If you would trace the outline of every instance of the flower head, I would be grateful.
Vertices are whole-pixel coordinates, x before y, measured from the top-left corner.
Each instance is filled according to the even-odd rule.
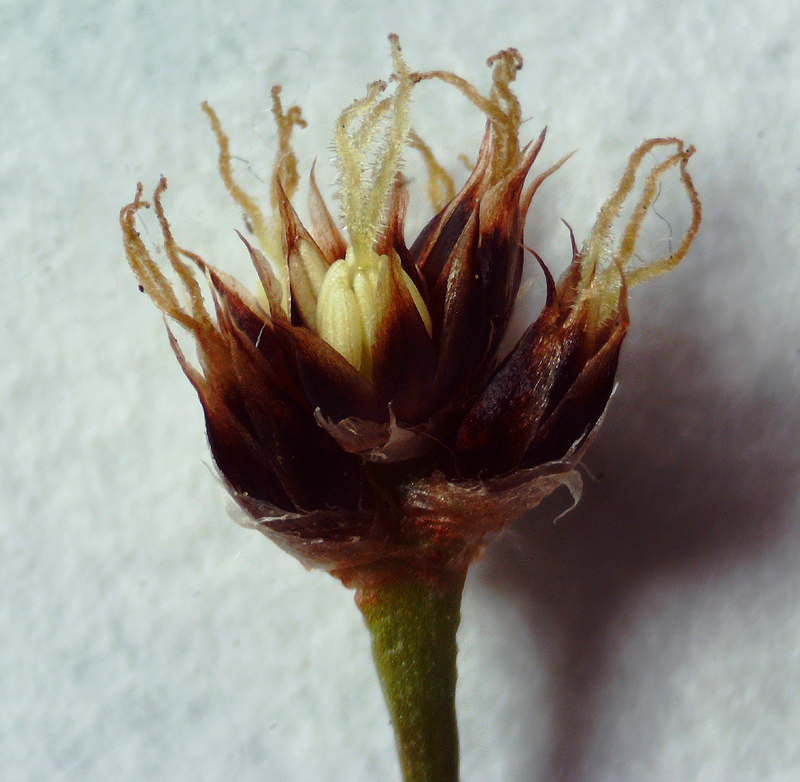
[[[190,364],[170,331],[170,342],[204,409],[211,452],[225,482],[252,524],[306,563],[330,570],[347,582],[411,570],[434,578],[440,570],[463,570],[479,551],[484,538],[562,484],[577,495],[581,482],[574,468],[597,427],[612,392],[619,353],[628,326],[627,289],[672,267],[684,257],[699,227],[700,206],[686,166],[693,151],[677,139],[651,139],[634,152],[618,189],[603,207],[592,233],[580,251],[573,240],[571,264],[557,285],[540,260],[548,292],[543,311],[505,358],[499,352],[520,287],[524,259],[523,228],[535,192],[566,158],[525,184],[545,137],[520,148],[521,107],[510,87],[523,60],[513,48],[490,58],[494,83],[488,97],[449,71],[410,72],[392,35],[393,87],[377,81],[339,117],[334,135],[344,235],[326,207],[311,171],[309,190],[310,229],[303,225],[292,203],[298,183],[297,162],[289,142],[293,125],[304,124],[297,106],[283,112],[277,87],[272,94],[280,141],[272,188],[274,214],[270,220],[234,180],[228,141],[214,112],[204,104],[220,148],[220,171],[228,189],[244,211],[255,238],[243,239],[262,284],[255,294],[176,242],[162,208],[163,178],[151,200],[163,235],[165,253],[186,295],[183,303],[135,230],[137,212],[149,206],[140,190],[121,213],[126,253],[141,286],[163,312],[196,338],[200,369]],[[459,193],[410,126],[410,100],[416,85],[432,78],[454,86],[486,114],[486,130],[474,169]],[[692,221],[677,250],[661,260],[634,268],[636,240],[665,171],[676,166],[692,206]],[[431,198],[438,212],[409,246],[403,225],[410,191],[400,169],[406,145],[420,150],[429,168]],[[649,169],[640,198],[616,244],[611,230],[649,152],[673,150]],[[210,288],[211,308],[204,300],[197,273]]]

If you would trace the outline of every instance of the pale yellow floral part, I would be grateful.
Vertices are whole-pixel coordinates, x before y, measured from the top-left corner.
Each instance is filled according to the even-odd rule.
[[[408,145],[421,153],[428,175],[428,196],[433,207],[434,213],[439,213],[447,204],[453,200],[456,194],[455,185],[452,178],[437,160],[429,146],[423,141],[417,133],[411,130],[408,139]],[[475,169],[473,164],[469,170]]]
[[[294,299],[301,310],[310,328],[317,330],[316,315],[318,304],[318,298],[329,268],[315,246],[308,242],[300,241],[297,250],[290,255],[289,259],[292,293]]]
[[[487,189],[515,170],[520,161],[519,132],[521,121],[521,110],[519,101],[509,86],[516,78],[517,72],[522,68],[523,60],[517,49],[510,48],[502,51],[487,60],[487,65],[493,68],[493,86],[488,97],[483,96],[475,87],[463,78],[451,72],[438,70],[413,74],[416,82],[431,79],[436,79],[453,86],[460,91],[487,116],[493,131],[493,160],[486,182]]]
[[[365,97],[354,102],[340,115],[335,132],[335,146],[339,171],[343,221],[351,242],[344,258],[336,261],[328,268],[317,299],[315,321],[318,334],[367,377],[371,377],[372,355],[379,323],[386,313],[378,310],[378,302],[387,298],[378,296],[379,280],[388,280],[391,276],[383,273],[383,267],[393,262],[388,256],[376,253],[374,248],[402,163],[402,152],[410,133],[409,108],[414,81],[402,56],[397,36],[390,36],[396,86],[393,96],[383,97],[387,86],[384,81],[371,84]],[[431,320],[422,297],[406,273],[401,276],[429,333],[431,329]]]
[[[375,281],[363,280],[367,276],[377,277],[377,271],[370,275],[370,270],[354,270],[352,264],[344,260],[335,263],[330,267],[323,283],[317,303],[316,320],[318,333],[351,364],[357,369],[366,371],[370,353],[365,350],[365,344],[371,344],[372,340],[371,330],[367,324],[369,313],[369,303],[364,301],[363,290]],[[360,301],[355,289],[360,290],[363,295]],[[352,248],[348,248],[347,253],[352,258]],[[357,281],[353,278],[357,275],[362,278]],[[366,304],[366,313],[361,309]]]
[[[288,110],[284,113],[280,97],[281,89],[280,85],[274,85],[271,91],[273,116],[278,130],[278,150],[272,178],[271,201],[273,212],[277,209],[278,200],[277,191],[279,182],[290,201],[298,188],[299,181],[298,162],[297,157],[291,145],[291,138],[294,126],[305,128],[308,123],[303,119],[300,107],[296,105],[290,106]]]
[[[277,189],[280,183],[289,198],[295,193],[299,180],[296,156],[291,146],[291,136],[294,126],[305,127],[306,123],[298,106],[292,106],[284,113],[280,97],[281,88],[277,86],[272,88],[273,114],[278,130],[278,150],[274,167],[270,196],[274,214],[267,218],[254,198],[245,191],[234,178],[229,138],[223,129],[215,112],[206,101],[200,105],[208,117],[219,147],[218,169],[223,182],[231,196],[243,211],[248,226],[254,234],[263,253],[272,264],[282,289],[281,306],[286,314],[289,310],[289,283],[285,260],[283,260],[281,227],[277,214]]]
[[[394,95],[384,99],[379,99],[386,87],[385,83],[377,82],[370,86],[367,96],[354,102],[341,115],[337,123],[334,140],[341,180],[340,186],[343,220],[356,256],[371,249],[377,237],[402,158],[402,153],[410,127],[410,103],[413,81],[401,53],[397,36],[390,36],[396,85]],[[374,151],[379,146],[375,161],[369,160]]]
[[[685,148],[683,142],[676,138],[658,138],[645,141],[632,154],[619,185],[600,210],[596,223],[582,250],[582,270],[579,295],[590,305],[590,316],[598,323],[602,323],[619,309],[621,289],[649,280],[675,267],[686,255],[699,229],[701,218],[701,207],[697,192],[687,169],[687,164],[695,149],[691,147]],[[644,220],[656,200],[660,181],[667,171],[675,166],[679,166],[680,178],[692,208],[691,221],[677,249],[668,255],[633,269],[629,268],[635,256],[636,243]],[[616,246],[614,240],[613,225],[635,185],[636,177],[645,157],[657,148],[675,146],[677,151],[650,168],[640,196]]]
[[[229,137],[225,133],[215,112],[205,100],[200,106],[208,117],[217,141],[219,150],[218,167],[222,179],[230,195],[243,211],[261,247],[266,251],[272,250],[275,243],[275,232],[274,227],[269,225],[262,211],[254,199],[241,188],[234,178],[232,169]]]

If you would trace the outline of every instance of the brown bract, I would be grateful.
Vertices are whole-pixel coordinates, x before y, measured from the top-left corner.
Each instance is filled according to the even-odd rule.
[[[535,191],[563,160],[525,185],[545,137],[519,148],[520,107],[509,87],[523,61],[514,49],[493,57],[494,84],[488,98],[450,72],[409,73],[393,37],[395,93],[385,98],[386,83],[377,82],[339,118],[336,140],[346,240],[324,203],[312,171],[309,190],[310,228],[304,227],[291,201],[297,184],[296,160],[288,142],[292,126],[303,122],[295,106],[284,115],[276,89],[273,96],[281,141],[273,185],[274,215],[271,222],[233,180],[228,140],[212,110],[204,105],[219,142],[222,178],[246,215],[256,238],[244,241],[262,286],[255,294],[175,241],[161,205],[166,181],[159,182],[152,201],[163,236],[165,253],[187,296],[182,303],[136,231],[137,212],[152,205],[142,199],[142,187],[121,214],[126,253],[141,286],[166,315],[195,336],[200,369],[189,363],[171,332],[170,342],[204,409],[211,452],[225,482],[250,523],[307,564],[330,570],[347,582],[412,570],[428,575],[465,568],[479,552],[485,538],[563,484],[578,496],[581,482],[574,468],[596,429],[612,393],[620,349],[629,324],[626,302],[628,285],[672,267],[686,254],[699,225],[700,206],[685,165],[693,151],[676,139],[651,139],[634,152],[619,188],[601,210],[596,227],[580,252],[573,241],[573,261],[557,285],[540,260],[548,291],[544,310],[505,358],[498,354],[518,295],[523,267],[523,228]],[[435,79],[454,86],[487,114],[486,131],[474,169],[460,192],[443,200],[451,183],[422,141],[409,129],[408,108],[411,91],[420,82]],[[677,167],[692,206],[692,222],[676,252],[661,260],[631,269],[637,235],[666,170]],[[429,167],[432,198],[441,208],[412,243],[406,243],[404,222],[410,189],[399,168],[404,144],[421,149]],[[648,170],[641,195],[615,247],[611,231],[648,152],[675,150]],[[204,301],[197,273],[210,289],[211,310]]]

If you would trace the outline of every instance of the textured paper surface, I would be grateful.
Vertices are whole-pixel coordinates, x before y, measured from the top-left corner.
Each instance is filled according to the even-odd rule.
[[[632,293],[632,328],[605,428],[586,459],[591,474],[581,507],[553,524],[568,499],[558,496],[503,535],[469,576],[461,635],[459,698],[464,782],[699,780],[734,782],[800,779],[800,481],[798,385],[800,381],[800,135],[800,12],[795,2],[460,3],[327,3],[46,1],[4,3],[0,9],[0,596],[0,756],[5,780],[361,782],[398,779],[391,734],[359,615],[348,592],[324,574],[310,574],[255,533],[233,525],[207,453],[199,405],[169,351],[161,319],[138,289],[123,259],[117,216],[141,179],[150,192],[162,173],[169,177],[167,207],[179,240],[236,273],[248,265],[234,232],[242,223],[215,174],[215,143],[198,106],[208,98],[225,122],[251,190],[269,175],[275,139],[267,100],[272,83],[283,83],[286,102],[301,102],[310,126],[296,140],[304,171],[317,155],[319,179],[331,195],[330,134],[338,110],[390,71],[386,33],[399,33],[411,68],[450,68],[488,89],[487,56],[512,44],[527,58],[517,84],[530,138],[549,125],[542,168],[576,147],[580,152],[538,193],[528,225],[527,242],[560,270],[569,250],[563,216],[582,240],[635,145],[650,135],[679,135],[699,148],[691,167],[705,210],[696,246],[678,271]],[[463,177],[460,152],[474,159],[483,123],[478,113],[445,89],[426,84],[417,92],[414,121],[449,170]],[[685,222],[685,205],[665,188],[644,254],[664,247]],[[532,269],[532,301],[541,296],[541,280]],[[420,228],[424,207],[411,214]]]

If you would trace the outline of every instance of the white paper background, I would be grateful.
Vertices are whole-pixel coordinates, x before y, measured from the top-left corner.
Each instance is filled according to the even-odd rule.
[[[680,270],[632,293],[632,327],[607,423],[586,461],[594,475],[579,509],[552,525],[564,496],[512,527],[470,573],[461,636],[459,698],[464,782],[550,780],[756,781],[800,779],[800,536],[798,456],[800,329],[800,133],[800,9],[794,0],[759,2],[394,2],[379,11],[373,3],[202,2],[6,0],[0,7],[0,599],[0,763],[8,780],[276,780],[398,780],[392,737],[353,596],[325,575],[308,573],[262,538],[233,524],[209,464],[199,405],[169,351],[159,315],[139,292],[123,258],[117,216],[141,178],[149,192],[162,172],[170,178],[167,207],[180,240],[227,269],[246,267],[233,230],[241,221],[215,174],[216,146],[197,104],[209,99],[256,175],[268,176],[275,140],[267,101],[271,84],[284,83],[286,101],[301,103],[311,126],[297,136],[302,161],[320,156],[320,178],[333,190],[328,148],[336,111],[389,71],[387,32],[398,32],[412,68],[450,68],[488,88],[487,55],[513,44],[527,57],[518,85],[531,136],[549,124],[544,165],[576,147],[580,152],[536,197],[527,240],[559,269],[568,254],[563,216],[583,238],[634,146],[647,136],[677,134],[699,148],[691,167],[705,207],[702,233]],[[415,121],[450,170],[460,174],[459,152],[474,157],[483,120],[457,96],[428,84],[417,92]],[[687,210],[665,192],[660,209],[678,232]],[[652,241],[667,238],[663,222]]]

